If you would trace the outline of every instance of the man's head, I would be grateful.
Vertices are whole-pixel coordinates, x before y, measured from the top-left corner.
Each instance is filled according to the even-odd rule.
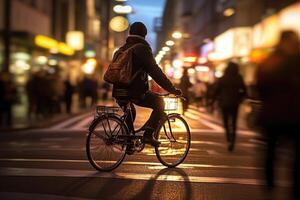
[[[278,47],[286,53],[289,54],[295,54],[300,53],[299,51],[300,41],[298,36],[295,32],[290,30],[286,30],[281,33],[280,40],[278,46]]]
[[[147,34],[147,29],[145,25],[141,22],[133,22],[135,23],[131,24],[129,32],[130,35],[137,35],[145,38],[145,37]]]

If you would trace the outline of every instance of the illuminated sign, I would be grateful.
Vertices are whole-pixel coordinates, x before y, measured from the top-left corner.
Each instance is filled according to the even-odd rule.
[[[63,54],[68,55],[70,56],[74,54],[74,50],[66,44],[62,42],[59,42],[58,45],[58,51]]]
[[[79,31],[69,31],[68,33],[67,31],[66,40],[68,45],[72,48],[76,50],[82,50],[84,46],[84,36],[83,32]]]
[[[57,46],[58,42],[56,40],[46,36],[41,35],[37,35],[35,38],[35,43],[36,45],[41,47],[44,48],[49,49],[53,49],[57,48]]]
[[[70,56],[74,54],[74,50],[66,44],[62,42],[58,42],[58,41],[52,38],[45,36],[41,35],[37,35],[34,40],[36,45],[43,48],[48,49],[53,52],[57,52],[61,53],[65,55],[69,55]]]
[[[298,33],[299,37],[300,35],[300,28],[299,24],[300,14],[300,3],[296,3],[282,10],[279,15],[279,20],[280,28],[282,29],[286,29],[293,30]]]
[[[252,42],[251,44],[252,38],[252,29],[249,27],[236,27],[238,28],[233,28],[221,34],[215,38],[214,43],[214,47],[215,51],[210,53],[209,54],[208,56],[210,60],[223,60],[234,57],[243,57],[249,55],[250,52],[252,47]]]

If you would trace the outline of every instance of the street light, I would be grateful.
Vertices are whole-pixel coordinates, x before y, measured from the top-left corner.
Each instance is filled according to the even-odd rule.
[[[232,16],[235,12],[235,9],[233,8],[226,8],[228,9],[224,10],[223,15],[224,13],[224,16],[228,17]]]
[[[162,50],[159,52],[159,55],[163,55],[162,56],[166,54],[166,52]]]
[[[128,21],[125,17],[121,16],[118,16],[114,17],[110,20],[109,25],[109,26],[113,31],[117,32],[121,32],[125,31],[128,27],[129,25]]]
[[[178,39],[182,38],[182,33],[178,31],[174,31],[172,34],[172,37],[176,39]]]
[[[165,44],[168,46],[172,46],[176,43],[174,41],[170,40],[168,40],[168,42],[167,40]]]
[[[115,5],[113,8],[114,12],[116,12],[118,14],[129,14],[133,12],[133,10],[131,6],[129,5]]]
[[[161,49],[166,52],[171,50],[170,49],[170,48],[166,46]]]

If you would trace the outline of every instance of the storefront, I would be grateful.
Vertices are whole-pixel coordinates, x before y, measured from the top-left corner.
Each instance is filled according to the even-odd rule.
[[[240,69],[241,73],[245,76],[251,67],[249,64],[248,60],[252,45],[252,27],[236,27],[229,30],[221,34],[214,39],[214,50],[208,54],[208,60],[212,63],[214,70],[214,77],[218,78],[222,77],[226,68],[228,61],[234,61],[240,64],[241,68]]]
[[[16,83],[19,86],[24,86],[26,83],[30,73],[35,72],[41,70],[49,70],[49,73],[54,72],[55,68],[62,67],[66,66],[68,61],[70,60],[70,56],[74,55],[74,50],[67,46],[65,43],[57,41],[49,37],[40,35],[34,36],[25,33],[12,36],[11,55],[11,62],[9,69],[12,74],[14,74]]]
[[[251,52],[249,57],[249,61],[255,70],[259,64],[273,51],[279,40],[280,32],[284,30],[292,30],[296,32],[300,36],[300,25],[299,21],[300,17],[300,2],[292,5],[285,8],[278,13],[274,15],[268,17],[263,20],[257,24],[253,28],[253,43]],[[247,77],[254,80],[254,72],[250,73],[247,73]]]

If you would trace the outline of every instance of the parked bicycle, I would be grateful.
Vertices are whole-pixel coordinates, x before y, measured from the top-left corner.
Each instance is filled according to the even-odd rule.
[[[118,113],[122,110],[118,107],[101,106],[97,106],[96,111],[96,115],[89,128],[89,132],[87,136],[86,145],[86,149],[88,160],[94,168],[100,171],[110,171],[118,167],[122,162],[126,156],[126,154],[131,155],[136,152],[140,152],[144,149],[145,145],[142,141],[144,129],[142,128],[138,130],[129,130],[129,129],[125,122],[128,116],[133,114],[132,113],[129,103],[128,103],[122,116]],[[184,161],[189,151],[191,143],[191,138],[189,126],[179,113],[173,112],[178,109],[178,105],[179,99],[185,99],[182,97],[171,96],[168,94],[163,95],[165,102],[165,114],[162,118],[158,127],[153,136],[161,143],[158,147],[155,147],[155,152],[158,159],[162,164],[168,167],[175,167]]]

